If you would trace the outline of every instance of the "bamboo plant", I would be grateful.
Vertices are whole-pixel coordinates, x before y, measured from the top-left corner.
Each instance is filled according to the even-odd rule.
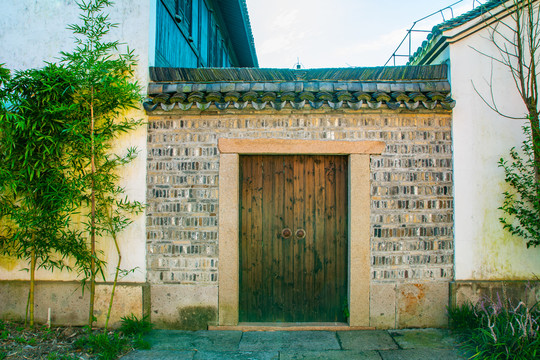
[[[68,27],[76,36],[76,49],[72,52],[62,52],[62,62],[72,72],[76,79],[75,83],[76,103],[78,110],[72,122],[81,125],[79,146],[73,154],[73,167],[76,168],[84,185],[81,195],[82,203],[90,209],[85,216],[85,226],[90,239],[91,256],[89,285],[90,293],[89,316],[88,323],[91,327],[95,319],[94,310],[96,276],[100,274],[105,279],[104,264],[97,246],[98,241],[113,241],[118,254],[118,259],[111,298],[105,326],[107,328],[122,259],[117,234],[131,223],[129,215],[142,210],[142,204],[126,198],[124,188],[118,185],[119,178],[117,169],[133,160],[138,152],[135,148],[129,148],[124,155],[114,154],[112,144],[117,137],[138,127],[142,121],[126,117],[126,112],[139,106],[141,99],[139,84],[133,80],[136,61],[133,52],[128,49],[123,53],[119,50],[122,45],[117,41],[109,41],[103,40],[117,24],[112,24],[103,10],[113,4],[108,0],[90,0],[77,2],[81,11],[80,24],[75,24]]]
[[[29,262],[30,286],[27,309],[30,326],[34,325],[35,272],[38,268],[53,269],[71,269],[72,265],[83,272],[91,258],[83,235],[72,228],[72,216],[78,205],[79,180],[70,169],[66,156],[76,139],[67,120],[68,114],[74,110],[72,80],[71,73],[64,67],[50,64],[43,68],[17,72],[12,78],[6,69],[0,68],[0,253]]]

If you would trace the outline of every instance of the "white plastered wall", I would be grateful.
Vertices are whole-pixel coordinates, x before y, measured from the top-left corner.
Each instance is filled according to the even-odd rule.
[[[455,280],[533,279],[536,275],[540,275],[540,249],[527,248],[523,239],[513,236],[503,229],[498,219],[503,215],[499,209],[503,200],[503,192],[509,189],[504,180],[504,171],[498,167],[498,162],[501,157],[508,158],[510,148],[515,147],[519,148],[523,139],[522,128],[527,120],[512,120],[498,115],[483,102],[482,97],[489,102],[493,91],[493,97],[502,112],[511,116],[525,116],[526,110],[507,67],[479,53],[498,55],[497,50],[489,39],[490,28],[485,28],[449,45],[452,94],[457,103],[453,111],[453,134],[455,217]],[[457,28],[452,33],[457,33],[463,29]]]
[[[79,10],[74,0],[21,0],[9,2],[9,6],[3,6],[0,21],[0,63],[4,63],[10,70],[43,67],[44,61],[57,62],[60,51],[70,51],[74,48],[73,33],[65,28],[70,24],[78,23]],[[141,91],[146,91],[145,87],[148,82],[148,57],[151,2],[155,0],[116,0],[111,8],[104,10],[109,13],[111,22],[120,24],[110,32],[110,40],[119,40],[136,53],[138,64],[136,75],[137,81],[142,86]],[[129,147],[135,146],[140,151],[137,159],[121,171],[121,185],[125,187],[129,199],[145,203],[146,195],[146,128],[144,124],[137,130],[128,135],[124,135],[116,141],[115,146],[121,154]],[[145,213],[133,217],[134,222],[120,236],[122,256],[121,269],[136,269],[120,281],[141,282],[146,281],[146,252]],[[20,271],[28,265],[0,256],[0,280],[28,280],[28,272]],[[108,280],[112,280],[117,260],[115,247],[112,240],[100,243],[108,264],[107,273]],[[39,280],[71,280],[75,278],[72,273],[39,271],[35,277]],[[142,109],[131,111],[128,116],[143,120],[147,117]],[[126,50],[124,45],[120,50]]]

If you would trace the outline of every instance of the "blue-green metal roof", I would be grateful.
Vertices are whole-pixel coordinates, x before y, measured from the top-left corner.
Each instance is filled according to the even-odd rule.
[[[231,42],[236,54],[240,67],[258,67],[258,63],[252,31],[246,3],[246,0],[215,0],[215,3],[222,14]]]

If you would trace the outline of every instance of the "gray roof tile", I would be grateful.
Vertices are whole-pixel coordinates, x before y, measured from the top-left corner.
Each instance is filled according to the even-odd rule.
[[[235,86],[235,90],[238,91],[246,91],[250,90],[250,84],[248,83],[236,83]]]
[[[391,92],[391,84],[387,83],[377,83],[376,85],[377,91],[382,92]]]
[[[254,91],[263,91],[264,89],[264,83],[254,83],[252,84],[251,85],[251,90]]]
[[[285,92],[294,91],[295,89],[295,83],[293,82],[285,82],[280,84],[280,90],[281,92]]]
[[[235,89],[235,84],[230,82],[220,83],[221,91],[223,92],[227,92],[236,90]]]
[[[216,110],[235,109],[273,109],[277,111],[284,109],[317,109],[324,107],[335,110],[342,109],[360,110],[365,109],[376,109],[386,106],[389,110],[407,109],[412,110],[441,108],[447,110],[451,109],[455,103],[450,96],[450,85],[446,77],[446,65],[433,66],[341,69],[317,69],[291,73],[288,69],[212,69],[208,72],[201,69],[151,69],[151,73],[161,80],[150,83],[148,87],[148,95],[152,98],[143,105],[147,111],[171,111],[175,109],[197,111],[204,111],[214,105]]]
[[[264,91],[273,92],[278,92],[279,90],[279,84],[277,83],[264,83]]]
[[[427,36],[427,38],[412,56],[409,60],[408,64],[417,64],[441,38],[442,32],[453,29],[468,22],[488,13],[499,5],[503,4],[507,0],[489,0],[483,4],[475,7],[474,9],[461,15],[448,20],[433,27],[432,31]]]

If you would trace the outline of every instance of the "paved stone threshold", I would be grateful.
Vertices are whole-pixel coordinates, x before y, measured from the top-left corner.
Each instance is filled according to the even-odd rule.
[[[375,327],[354,326],[350,326],[346,323],[258,323],[240,323],[234,326],[222,325],[208,326],[208,330],[214,331],[218,330],[231,331],[241,331],[245,332],[248,331],[346,331],[369,330],[375,330]]]
[[[446,329],[411,329],[407,330],[321,331],[201,331],[153,330],[146,339],[152,344],[152,349],[135,351],[123,357],[122,360],[135,360],[146,359],[159,360],[182,359],[204,359],[208,360],[221,359],[259,359],[263,360],[302,359],[338,359],[396,360],[400,359],[415,360],[435,359],[440,360],[448,360],[467,359],[457,350],[455,340]]]

